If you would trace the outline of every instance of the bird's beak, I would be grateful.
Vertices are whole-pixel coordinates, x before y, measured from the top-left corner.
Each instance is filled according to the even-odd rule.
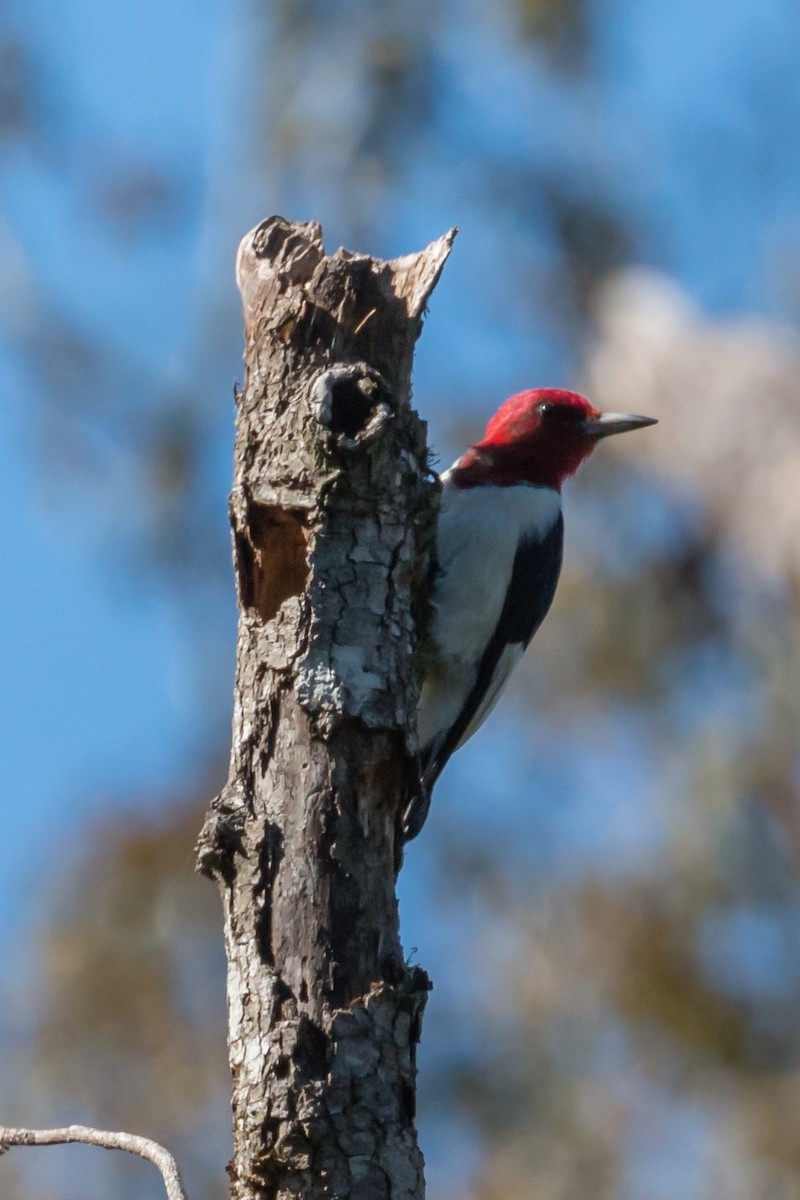
[[[610,412],[604,412],[594,417],[588,418],[581,424],[584,433],[597,439],[651,425],[657,423],[657,419],[645,416]]]

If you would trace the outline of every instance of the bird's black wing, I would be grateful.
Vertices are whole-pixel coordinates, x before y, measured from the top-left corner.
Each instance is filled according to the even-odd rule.
[[[526,648],[540,626],[551,606],[560,573],[563,549],[563,519],[560,513],[557,520],[543,539],[527,538],[521,540],[516,553],[506,600],[496,627],[482,656],[474,684],[456,720],[443,738],[438,738],[432,746],[423,748],[420,762],[422,788],[407,806],[404,822],[406,841],[417,835],[426,817],[432,788],[450,756],[458,746],[493,686],[505,650],[511,646]]]

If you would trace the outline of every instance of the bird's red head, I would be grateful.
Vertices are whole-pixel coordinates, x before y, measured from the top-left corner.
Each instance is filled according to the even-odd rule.
[[[521,392],[508,398],[489,421],[483,439],[464,454],[453,470],[453,482],[460,486],[469,487],[490,484],[505,486],[523,483],[560,489],[564,479],[573,474],[602,437],[655,423],[653,418],[617,413],[601,413],[584,397],[574,392],[546,388]]]

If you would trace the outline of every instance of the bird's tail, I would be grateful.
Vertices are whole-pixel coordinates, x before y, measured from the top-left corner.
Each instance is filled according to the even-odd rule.
[[[406,843],[416,837],[422,829],[429,812],[433,787],[444,765],[435,755],[419,756],[418,769],[413,779],[403,813],[402,822],[403,841]]]
[[[418,835],[422,828],[427,817],[430,806],[430,793],[424,790],[421,784],[408,800],[403,814],[402,823],[403,843],[407,843]]]

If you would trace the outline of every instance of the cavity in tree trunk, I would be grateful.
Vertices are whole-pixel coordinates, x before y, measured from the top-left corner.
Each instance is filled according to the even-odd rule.
[[[341,250],[327,258],[317,224],[292,224],[276,217],[262,223],[242,243],[237,267],[246,325],[246,377],[238,408],[231,514],[240,613],[230,776],[200,835],[199,866],[220,882],[225,914],[234,1128],[232,1200],[315,1200],[421,1200],[425,1188],[415,1128],[415,1054],[429,982],[422,969],[405,964],[399,938],[395,878],[401,855],[400,819],[413,763],[413,733],[416,698],[414,598],[422,592],[436,493],[428,469],[424,425],[410,406],[411,364],[423,310],[451,247],[455,230],[420,253],[387,263]]]

